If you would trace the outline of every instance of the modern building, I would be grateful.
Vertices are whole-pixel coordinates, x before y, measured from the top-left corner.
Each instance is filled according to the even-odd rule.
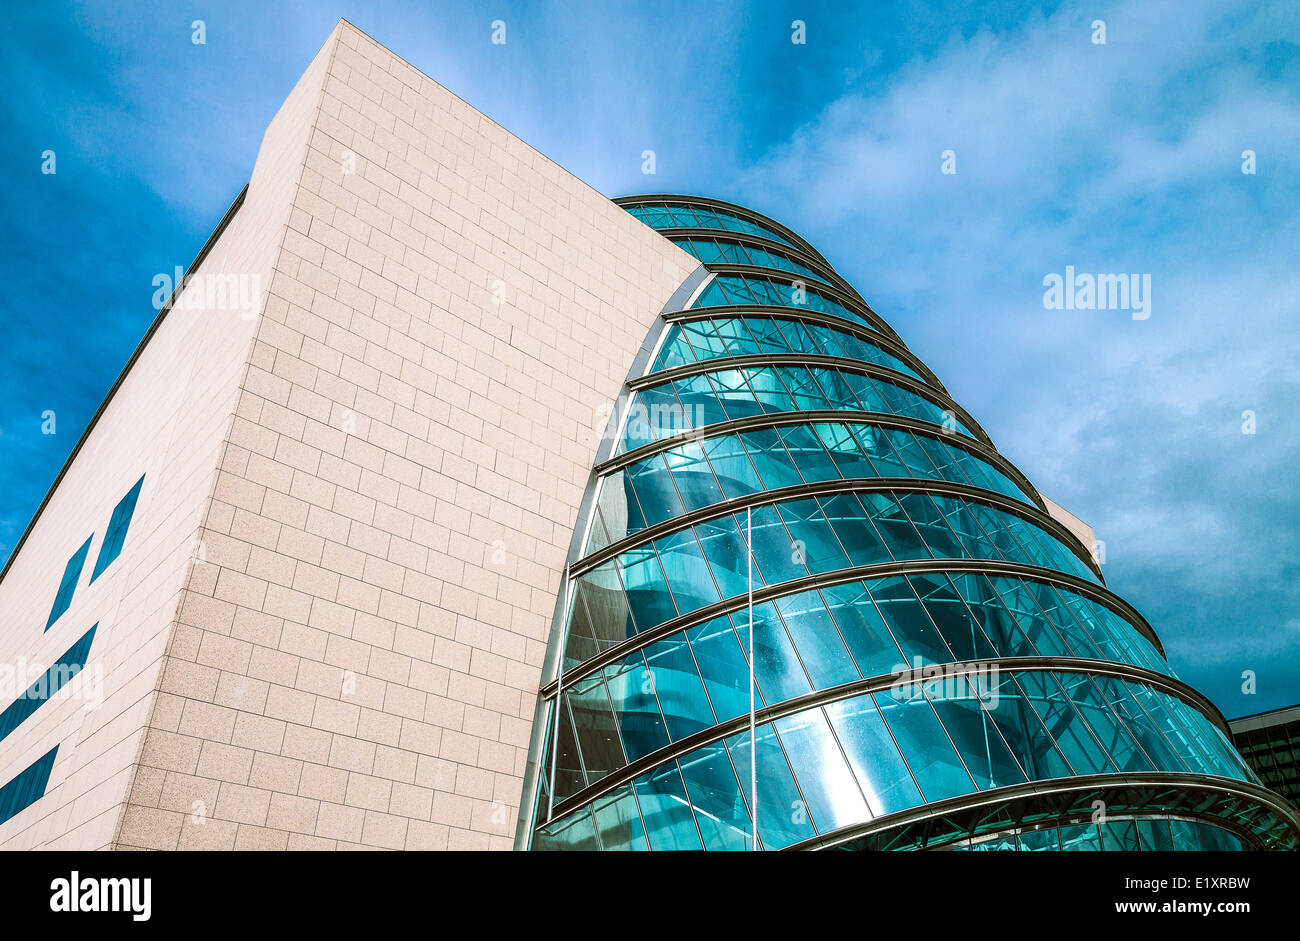
[[[1295,847],[1298,817],[1242,763],[1216,707],[1173,675],[1157,637],[1140,614],[1105,587],[1088,527],[1039,494],[900,338],[808,242],[773,220],[734,205],[694,197],[646,195],[616,202],[703,262],[668,303],[628,375],[583,501],[535,724],[530,813],[518,843],[540,849],[747,849],[783,849],[1226,849]]]
[[[249,181],[165,305],[76,447],[0,575],[0,683],[0,848],[196,849],[746,848],[754,842],[749,745],[754,740],[759,847],[1066,846],[1292,847],[1300,831],[1296,810],[1260,785],[1229,745],[1220,713],[1170,672],[1150,626],[1106,587],[1088,551],[1089,529],[1038,494],[891,329],[812,247],[776,221],[712,200],[663,196],[610,202],[350,25],[340,22],[267,129]]]
[[[1289,800],[1292,804],[1300,806],[1300,704],[1236,719],[1229,722],[1234,745],[1265,786]]]

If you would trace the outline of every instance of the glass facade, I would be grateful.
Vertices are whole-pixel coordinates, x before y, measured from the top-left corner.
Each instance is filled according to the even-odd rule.
[[[1234,743],[1246,761],[1265,785],[1287,799],[1294,805],[1300,806],[1300,706],[1293,706],[1236,720],[1230,724]]]
[[[939,399],[939,393],[915,391],[896,381],[840,367],[780,363],[717,368],[638,388],[627,405],[619,453],[636,449],[671,436],[692,432],[720,423],[788,413],[824,411],[868,412],[923,421],[980,440],[957,416],[954,407]]]
[[[584,504],[540,691],[520,844],[538,850],[726,850],[808,848],[1012,850],[1252,849],[1295,846],[1300,827],[1235,751],[1217,710],[1175,676],[1147,622],[1107,588],[1087,548],[1049,514],[1042,499],[925,367],[807,243],[781,225],[736,206],[680,197],[621,200],[626,209],[697,256],[711,270],[686,307],[660,317],[642,373],[630,377]],[[1116,803],[1116,816],[1096,823],[1069,802],[1083,781]],[[991,790],[1035,816],[979,817]]]

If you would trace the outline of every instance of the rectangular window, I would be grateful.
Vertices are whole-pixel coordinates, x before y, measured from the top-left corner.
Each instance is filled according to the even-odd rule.
[[[91,628],[85,635],[21,695],[10,704],[0,715],[0,742],[13,731],[44,702],[49,699],[82,670],[85,665],[97,626]]]
[[[118,557],[124,544],[127,532],[144,480],[143,475],[126,495],[122,498],[113,511],[107,531],[91,577],[91,583]]]
[[[2,824],[42,797],[46,790],[57,752],[57,745],[46,754],[14,778],[0,789],[0,824]]]
[[[70,605],[93,538],[93,533],[70,559],[66,566],[45,630],[49,629]]]

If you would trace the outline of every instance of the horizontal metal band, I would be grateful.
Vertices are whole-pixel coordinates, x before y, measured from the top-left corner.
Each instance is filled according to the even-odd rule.
[[[853,840],[890,833],[944,818],[974,818],[981,812],[1005,808],[1018,809],[1021,818],[1036,806],[1049,805],[1053,799],[1102,790],[1119,792],[1147,790],[1183,793],[1194,790],[1236,798],[1244,798],[1266,808],[1300,834],[1300,813],[1272,792],[1249,782],[1189,772],[1119,772],[1031,782],[949,798],[876,818],[813,837],[785,847],[785,852],[837,848]],[[1172,818],[1190,818],[1215,822],[1242,835],[1249,835],[1251,844],[1260,847],[1260,837],[1234,820],[1191,808],[1181,808],[1173,812],[1132,810],[1113,816],[1113,820],[1141,816]],[[1076,814],[1066,814],[1062,818],[1052,817],[1048,826],[1067,825],[1075,821]],[[1022,824],[1013,823],[1003,829],[1011,829]],[[1086,821],[1093,811],[1082,815]],[[1108,800],[1107,805],[1120,801]]]
[[[950,675],[956,668],[971,673],[996,667],[1001,672],[1014,673],[1055,671],[1093,675],[1106,675],[1134,681],[1163,690],[1195,708],[1227,733],[1227,721],[1207,698],[1180,680],[1136,666],[1081,658],[1038,657],[1034,658],[996,658],[941,665]],[[750,720],[747,713],[685,737],[623,766],[591,785],[557,803],[547,824],[611,791],[646,772],[672,760],[749,728]],[[889,674],[837,685],[755,710],[755,724],[760,725],[827,704],[890,688],[899,683],[898,674]],[[924,684],[924,678],[918,678],[909,685]]]
[[[656,524],[609,545],[572,564],[570,577],[579,577],[619,554],[691,525],[724,516],[742,509],[771,505],[807,497],[849,493],[894,491],[931,493],[967,499],[1009,512],[1045,529],[1090,568],[1104,582],[1099,566],[1074,535],[1060,523],[1041,510],[993,491],[943,480],[918,480],[914,478],[855,478],[813,482],[757,492],[726,500]]]

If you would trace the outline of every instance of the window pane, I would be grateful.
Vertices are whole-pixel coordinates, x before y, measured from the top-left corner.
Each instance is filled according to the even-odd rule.
[[[861,678],[834,622],[822,603],[820,594],[815,590],[778,598],[776,604],[815,689],[824,689]]]
[[[856,782],[821,710],[813,709],[775,721],[777,731],[785,748],[808,810],[818,831],[822,833],[868,819],[871,815]]]
[[[771,725],[757,727],[758,834],[761,845],[768,849],[778,849],[815,835],[809,814],[802,812],[803,798],[796,786],[787,761]],[[738,773],[740,784],[750,806],[750,734],[746,731],[726,739],[726,744]]]
[[[864,677],[870,677],[894,674],[904,662],[903,656],[876,608],[862,582],[852,582],[847,584],[824,587],[821,592],[847,644],[859,670]]]
[[[624,850],[643,851],[649,849],[631,787],[626,784],[593,802],[593,811],[602,849],[606,851]]]
[[[863,696],[828,704],[826,711],[873,814],[879,816],[918,805],[922,799],[906,763],[900,754],[871,697]]]
[[[685,785],[706,850],[742,850],[751,848],[749,818],[730,759],[722,742],[703,746],[678,760]]]
[[[718,721],[722,722],[749,712],[749,693],[747,689],[748,666],[739,641],[733,631],[729,618],[722,616],[690,629],[686,632]],[[756,703],[762,703],[761,697],[756,697]]]
[[[651,849],[657,851],[702,850],[701,839],[695,825],[690,803],[675,762],[670,763],[636,779],[633,783]]]
[[[576,813],[538,831],[533,842],[533,849],[540,851],[595,851],[599,848],[597,843],[593,821],[588,808],[584,808]]]

